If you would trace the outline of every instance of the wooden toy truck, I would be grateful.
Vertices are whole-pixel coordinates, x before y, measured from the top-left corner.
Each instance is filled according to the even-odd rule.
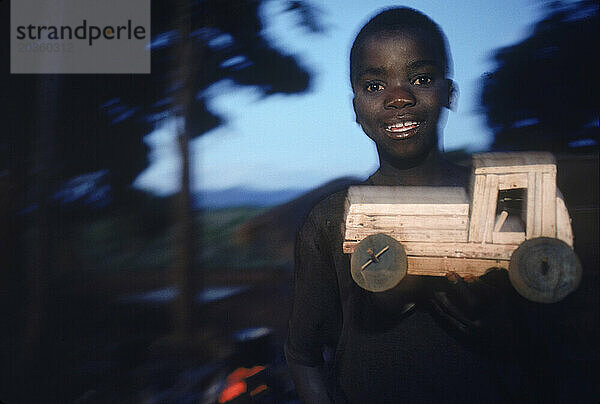
[[[473,156],[473,171],[469,198],[462,187],[354,186],[349,188],[342,232],[344,236],[343,251],[351,254],[351,270],[354,281],[367,290],[375,292],[391,289],[401,281],[406,274],[443,276],[452,271],[462,276],[480,276],[493,267],[508,269],[511,283],[521,295],[532,301],[549,303],[559,301],[577,288],[581,278],[581,266],[573,248],[573,237],[569,215],[562,197],[556,186],[556,165],[552,154],[540,152],[522,153],[484,153]]]

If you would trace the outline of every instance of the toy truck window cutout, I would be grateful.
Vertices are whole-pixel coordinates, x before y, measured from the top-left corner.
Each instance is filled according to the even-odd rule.
[[[351,271],[354,281],[363,288],[372,292],[386,291],[397,285],[406,274],[444,276],[451,271],[463,276],[480,276],[492,268],[508,269],[511,284],[523,296],[531,301],[548,303],[560,301],[578,287],[581,277],[581,265],[573,249],[573,237],[569,215],[563,199],[556,186],[556,164],[552,154],[541,152],[522,153],[484,153],[473,156],[473,168],[469,199],[463,187],[353,186],[348,190],[342,231],[344,235],[343,252],[351,254]]]

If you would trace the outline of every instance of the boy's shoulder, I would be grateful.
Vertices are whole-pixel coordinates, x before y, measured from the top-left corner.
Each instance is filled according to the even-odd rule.
[[[326,226],[341,221],[344,213],[344,206],[348,190],[351,186],[364,184],[364,181],[357,178],[349,177],[346,177],[334,180],[320,187],[313,191],[314,195],[312,207],[309,211],[307,221],[313,222],[317,227],[322,226]]]
[[[341,187],[331,191],[318,200],[311,210],[310,215],[314,217],[323,217],[336,216],[339,210],[343,210],[346,197],[348,190],[351,186],[364,184],[359,180],[353,180],[345,184]]]

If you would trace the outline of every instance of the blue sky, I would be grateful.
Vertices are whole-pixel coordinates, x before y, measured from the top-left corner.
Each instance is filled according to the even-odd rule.
[[[351,175],[364,178],[377,169],[377,157],[374,145],[355,122],[351,104],[352,94],[348,78],[348,53],[354,37],[362,25],[381,8],[399,5],[390,1],[311,0],[318,9],[327,32],[319,34],[310,34],[297,24],[296,17],[291,13],[282,13],[280,2],[270,1],[264,9],[266,35],[284,52],[295,55],[313,74],[311,91],[298,95],[261,97],[254,89],[235,86],[227,82],[220,82],[209,89],[210,108],[227,118],[225,124],[192,142],[192,188],[196,191],[243,187],[267,190],[312,188],[337,177]],[[446,150],[465,148],[472,151],[485,150],[492,139],[478,104],[481,75],[494,69],[492,54],[497,48],[513,44],[528,35],[533,24],[543,16],[545,2],[520,0],[455,1],[422,0],[407,1],[402,4],[419,9],[437,21],[447,35],[454,62],[454,77],[460,92],[457,109],[448,114],[442,143]],[[179,164],[174,135],[174,122],[168,122],[144,139],[151,148],[151,166],[136,179],[135,186],[166,196],[178,190]]]

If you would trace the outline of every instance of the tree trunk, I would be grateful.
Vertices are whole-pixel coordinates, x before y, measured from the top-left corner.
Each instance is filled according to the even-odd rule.
[[[189,38],[190,28],[189,0],[179,0],[176,5],[176,25],[179,31],[180,41],[175,49],[173,86],[176,86],[174,101],[174,110],[177,121],[177,138],[181,160],[181,187],[176,206],[175,269],[174,267],[175,282],[179,291],[174,307],[174,319],[175,335],[178,339],[189,340],[192,336],[193,329],[194,299],[193,271],[194,267],[194,239],[190,184],[189,123],[190,107],[194,97],[191,73],[192,53],[191,42]]]

